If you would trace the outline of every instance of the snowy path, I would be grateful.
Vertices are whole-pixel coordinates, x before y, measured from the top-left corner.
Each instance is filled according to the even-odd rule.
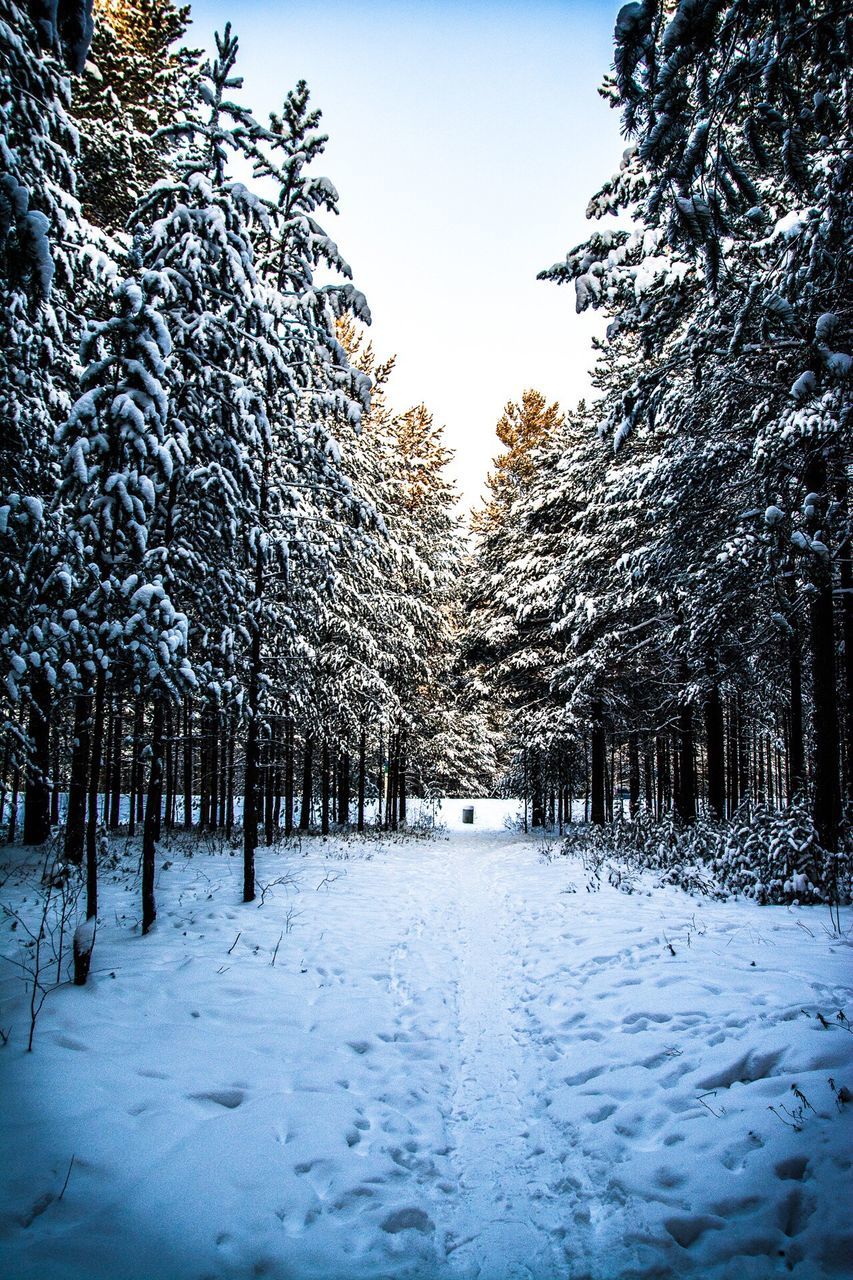
[[[452,1270],[470,1271],[503,1280],[560,1274],[563,1260],[554,1248],[547,1220],[537,1211],[544,1183],[553,1183],[556,1163],[536,1137],[542,1130],[536,1047],[528,1041],[518,997],[518,973],[523,943],[509,901],[498,891],[489,874],[491,842],[468,839],[464,856],[447,862],[447,885],[441,885],[456,937],[444,948],[449,963],[448,982],[455,987],[455,1014],[460,1066],[453,1086],[449,1128],[458,1193],[447,1241],[454,1255]]]
[[[587,892],[579,863],[541,858],[535,843],[503,830],[497,805],[481,804],[477,817],[493,816],[494,831],[456,829],[434,841],[307,844],[259,858],[259,880],[271,884],[262,906],[239,905],[239,858],[173,850],[158,876],[158,926],[146,940],[137,936],[133,849],[105,889],[93,980],[85,990],[59,989],[44,1006],[33,1056],[22,1052],[26,1015],[17,980],[6,975],[0,988],[0,1024],[15,1031],[0,1058],[5,1113],[0,1138],[12,1155],[0,1172],[0,1274],[13,1280],[633,1280],[685,1276],[746,1280],[792,1275],[808,1280],[848,1275],[853,1242],[845,1211],[853,1105],[838,1106],[828,1079],[853,1090],[853,1036],[836,1014],[852,1015],[849,933],[833,938],[823,913],[695,901],[673,889]],[[13,873],[3,892],[22,904],[28,886]],[[2,950],[12,957],[18,938],[6,928]]]

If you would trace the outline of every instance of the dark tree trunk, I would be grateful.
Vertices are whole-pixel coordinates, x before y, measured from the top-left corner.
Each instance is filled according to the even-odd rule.
[[[175,736],[173,732],[174,714],[172,707],[168,705],[165,710],[165,739],[163,747],[163,775],[165,786],[164,822],[166,831],[171,831],[174,826],[176,779],[176,755]]]
[[[118,699],[113,718],[113,732],[111,768],[110,805],[108,826],[109,830],[117,830],[120,824],[123,742],[123,721],[121,703],[121,699]]]
[[[614,819],[614,806],[615,772],[614,766],[615,760],[615,737],[611,739],[609,766],[609,770],[607,767],[607,762],[605,757],[605,787],[607,814],[607,821],[612,824]]]
[[[60,767],[60,735],[58,725],[54,725],[52,733],[52,782],[50,806],[50,820],[51,826],[59,825],[60,817],[61,772]],[[0,812],[0,823],[2,823],[2,812]]]
[[[591,822],[596,825],[604,825],[605,819],[606,734],[603,718],[604,714],[602,700],[596,700],[592,707],[591,756]]]
[[[209,723],[208,784],[209,805],[208,820],[211,829],[219,828],[220,808],[219,783],[220,775],[220,761],[219,757],[221,728],[221,716],[218,708],[211,712]]]
[[[18,811],[20,780],[20,767],[16,764],[13,769],[13,773],[11,797],[11,804],[8,828],[8,840],[10,844],[16,840]]]
[[[313,784],[313,740],[310,736],[306,736],[303,751],[303,768],[301,806],[298,830],[308,833],[310,826],[310,819]]]
[[[330,780],[330,765],[328,739],[325,731],[322,736],[321,757],[321,831],[323,835],[329,834]]]
[[[705,707],[705,720],[707,763],[707,791],[709,811],[714,818],[721,821],[725,816],[725,769],[724,746],[724,722],[722,702],[718,685],[714,683],[711,689]]]
[[[637,817],[639,811],[640,797],[640,765],[638,736],[636,732],[632,732],[629,736],[628,741],[629,775],[629,816],[633,819]]]
[[[285,815],[284,830],[287,837],[291,837],[293,830],[294,786],[294,728],[292,720],[288,718],[285,723],[284,799]]]
[[[843,686],[843,730],[844,798],[849,807],[853,802],[853,514],[850,507],[849,487],[846,472],[842,467],[840,471],[839,494],[842,506],[842,514],[846,522],[845,535],[837,557],[840,574],[840,607],[843,651],[842,660]]]
[[[266,758],[263,782],[264,810],[264,834],[265,844],[268,848],[274,843],[275,827],[274,818],[275,780],[274,759],[275,741],[271,724],[267,730],[267,734],[265,742],[265,754]]]
[[[358,801],[357,824],[357,830],[363,833],[365,824],[365,801],[366,779],[366,733],[362,727],[359,743]]]
[[[86,915],[87,919],[97,916],[97,841],[98,799],[101,768],[101,746],[104,730],[105,678],[103,669],[99,667],[96,679],[93,721],[91,739],[91,758],[89,774],[89,787],[86,838],[87,898]]]
[[[405,825],[407,820],[407,761],[404,745],[401,741],[400,748],[398,782],[398,814],[399,824]]]
[[[259,750],[259,683],[261,659],[259,626],[256,621],[252,636],[248,696],[248,721],[245,752],[244,784],[243,833],[244,871],[243,902],[252,902],[255,897],[255,852],[257,845],[258,754]]]
[[[152,703],[152,733],[150,770],[143,833],[142,860],[142,933],[147,934],[156,919],[156,908],[154,890],[156,842],[159,837],[160,815],[163,792],[164,762],[164,708],[162,695],[158,694]]]
[[[211,817],[210,810],[209,772],[210,766],[210,753],[209,736],[211,729],[209,712],[205,708],[200,715],[199,767],[199,792],[200,796],[199,825],[200,832],[209,830]]]
[[[543,786],[541,751],[534,749],[531,753],[531,824],[534,829],[545,827],[545,810]]]
[[[655,746],[656,754],[657,792],[656,797],[656,815],[658,819],[662,818],[665,811],[666,793],[666,735],[659,732],[656,736]]]
[[[397,736],[389,731],[388,740],[388,763],[385,824],[386,830],[396,830],[397,824],[397,809],[396,805],[397,793]]]
[[[28,733],[32,746],[26,773],[23,839],[25,844],[41,844],[50,837],[50,721],[51,707],[50,688],[43,672],[40,668],[33,676],[28,726]]]
[[[679,709],[679,790],[676,799],[679,817],[684,822],[695,822],[695,766],[693,758],[693,709],[685,699]]]
[[[227,738],[225,746],[227,753],[227,789],[225,801],[225,828],[226,836],[230,839],[233,831],[234,821],[235,762],[237,722],[235,709],[229,712],[227,719]]]
[[[128,835],[133,836],[136,828],[138,799],[142,791],[142,781],[143,767],[141,758],[143,726],[143,710],[141,698],[137,697],[135,702],[131,755],[129,810]]]
[[[102,796],[102,824],[105,829],[109,829],[111,775],[113,752],[113,736],[114,716],[111,697],[106,702],[105,713],[106,739],[105,749],[102,758],[103,789]]]
[[[651,741],[646,737],[644,747],[644,776],[646,808],[649,815],[654,814],[654,768]]]
[[[274,759],[271,765],[271,783],[273,794],[273,809],[272,818],[274,831],[278,831],[281,826],[282,792],[283,759],[284,747],[283,737],[284,733],[281,718],[275,718],[273,735]]]
[[[740,804],[749,797],[749,785],[751,770],[751,762],[749,762],[749,742],[748,723],[743,711],[743,698],[738,697],[738,799]]]
[[[0,777],[0,828],[3,824],[5,819],[5,807],[7,791],[7,781],[10,762],[10,751],[8,735],[5,738],[4,745],[2,769],[2,777]]]
[[[65,833],[64,854],[66,860],[78,866],[82,864],[84,851],[86,818],[86,798],[88,767],[90,756],[90,730],[91,697],[82,694],[75,697],[74,742],[72,751]]]
[[[812,563],[812,593],[809,598],[809,617],[811,634],[813,730],[815,746],[813,819],[821,847],[830,850],[836,849],[841,815],[840,762],[832,570],[831,557],[814,557]],[[823,541],[828,544],[828,533],[824,523],[824,510],[828,503],[826,458],[822,455],[814,455],[806,468],[805,483],[820,499],[821,513],[817,520],[822,525]]]
[[[183,721],[183,747],[182,751],[184,807],[183,818],[183,830],[191,830],[193,825],[193,751],[192,728],[192,701],[188,698],[184,706]]]
[[[821,566],[815,575],[816,592],[810,598],[810,626],[811,630],[814,756],[814,795],[813,818],[821,847],[830,850],[836,849],[841,814],[839,776],[839,743],[833,606],[831,572],[828,566]]]
[[[803,720],[801,645],[799,632],[796,628],[790,639],[789,658],[790,701],[789,720],[789,748],[790,800],[795,796],[805,794],[806,784]]]
[[[340,756],[339,769],[338,798],[338,822],[342,825],[348,825],[351,799],[350,790],[350,773],[351,765],[349,752],[345,750]]]

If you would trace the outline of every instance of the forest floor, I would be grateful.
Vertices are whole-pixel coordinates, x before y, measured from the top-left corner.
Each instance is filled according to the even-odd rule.
[[[445,802],[446,830],[431,839],[312,839],[258,852],[263,901],[240,905],[241,858],[215,842],[161,848],[156,928],[143,939],[138,928],[138,844],[115,841],[116,866],[104,876],[92,975],[85,989],[64,985],[49,993],[27,1054],[28,1000],[13,962],[0,977],[0,1026],[11,1034],[0,1052],[0,1273],[9,1280],[551,1280],[626,1280],[630,1277],[837,1277],[852,1274],[853,1232],[849,1221],[853,1104],[836,1098],[845,1085],[853,1093],[852,913],[842,910],[840,935],[825,908],[785,908],[695,899],[647,878],[590,892],[582,864],[503,826],[503,802],[483,801],[473,829],[459,823],[462,802]],[[34,860],[7,849],[2,901],[25,917],[36,909]],[[22,932],[3,920],[1,954],[15,962]]]

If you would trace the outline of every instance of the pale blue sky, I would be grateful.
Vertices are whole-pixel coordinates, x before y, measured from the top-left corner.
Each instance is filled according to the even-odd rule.
[[[213,31],[230,18],[240,40],[243,99],[259,115],[280,107],[286,90],[304,77],[331,139],[319,167],[339,189],[341,215],[326,228],[339,244],[373,310],[373,340],[380,355],[398,354],[390,395],[400,409],[422,398],[446,429],[447,442],[457,452],[455,475],[468,503],[475,500],[498,444],[492,431],[506,401],[533,385],[568,407],[588,391],[589,342],[598,322],[575,315],[573,291],[536,281],[536,273],[586,236],[585,206],[598,185],[618,168],[623,146],[616,117],[596,92],[611,62],[611,40],[619,0],[506,3],[405,3],[400,0],[264,3],[193,0],[191,42],[209,48]]]

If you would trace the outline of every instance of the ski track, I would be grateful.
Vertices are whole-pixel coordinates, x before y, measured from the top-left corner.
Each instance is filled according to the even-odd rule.
[[[3,1091],[14,1100],[1,1136],[16,1156],[0,1179],[0,1273],[12,1280],[519,1280],[631,1280],[699,1276],[730,1280],[829,1280],[849,1274],[852,1240],[844,1218],[851,1116],[835,1108],[827,1077],[853,1085],[853,1034],[822,1028],[814,1015],[850,1007],[848,942],[820,929],[817,913],[695,901],[676,891],[578,893],[579,864],[542,858],[535,842],[509,832],[463,830],[427,842],[317,845],[259,857],[259,878],[281,876],[283,859],[294,883],[271,891],[263,908],[237,906],[238,859],[180,859],[158,877],[160,912],[154,934],[140,942],[121,917],[123,882],[105,887],[96,976],[84,993],[59,990],[44,1008],[33,1056],[5,1049]],[[811,1107],[797,1132],[767,1111],[792,1106],[792,1082],[805,1092]],[[61,1204],[57,1197],[73,1151],[76,1163]],[[291,907],[300,913],[282,934]]]

